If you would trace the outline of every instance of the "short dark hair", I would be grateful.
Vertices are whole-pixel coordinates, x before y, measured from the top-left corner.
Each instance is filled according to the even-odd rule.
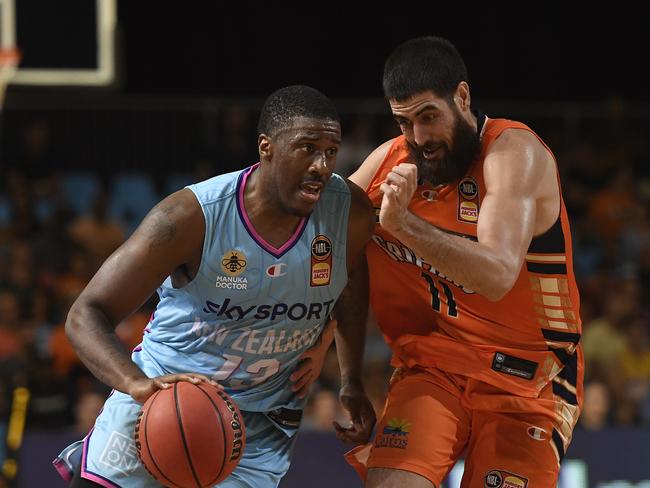
[[[465,64],[459,53],[452,43],[444,38],[432,36],[426,36],[409,40],[398,46],[387,59],[384,66],[383,83],[384,93],[387,99],[392,100],[403,101],[419,93],[431,90],[437,97],[450,98],[461,81],[468,81],[468,76]]]
[[[266,134],[272,136],[280,130],[291,126],[292,120],[298,117],[306,117],[341,122],[338,113],[332,102],[321,92],[311,87],[302,85],[294,85],[279,89],[270,95],[266,100],[261,111],[257,128],[258,134]]]

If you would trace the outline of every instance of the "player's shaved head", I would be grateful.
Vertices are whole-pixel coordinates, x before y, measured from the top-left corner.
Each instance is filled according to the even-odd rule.
[[[268,97],[262,108],[258,124],[258,135],[265,134],[272,137],[281,130],[292,127],[294,119],[301,117],[328,120],[340,122],[338,113],[332,102],[325,95],[313,88],[302,85],[294,85],[279,89]]]

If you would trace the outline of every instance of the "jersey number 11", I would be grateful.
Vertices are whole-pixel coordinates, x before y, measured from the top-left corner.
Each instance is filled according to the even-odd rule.
[[[430,274],[423,272],[421,276],[427,281],[431,295],[431,307],[436,311],[440,313],[441,309],[440,291],[439,291],[438,286],[440,286],[445,296],[445,300],[447,305],[447,315],[454,318],[458,317],[458,313],[456,303],[451,288],[445,283],[443,281],[434,279]]]

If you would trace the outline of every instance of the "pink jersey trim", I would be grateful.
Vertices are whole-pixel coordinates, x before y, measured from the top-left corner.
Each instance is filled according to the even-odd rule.
[[[257,163],[244,172],[238,186],[237,207],[245,228],[258,245],[276,257],[280,257],[296,243],[302,234],[306,226],[308,218],[303,216],[293,234],[280,248],[277,248],[267,242],[255,229],[246,211],[244,203],[244,192],[248,178],[253,171],[258,168],[260,163]]]

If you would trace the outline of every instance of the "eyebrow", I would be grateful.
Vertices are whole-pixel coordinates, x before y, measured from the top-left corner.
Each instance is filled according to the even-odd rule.
[[[429,103],[419,110],[418,111],[415,115],[418,116],[425,112],[429,110],[439,110],[439,107],[436,105],[432,103]]]
[[[321,138],[322,137],[317,134],[313,133],[302,133],[304,134],[299,134],[294,138],[292,140],[293,143],[299,142],[303,140],[314,141],[321,139]],[[342,143],[340,138],[333,135],[332,134],[332,139],[338,144]]]
[[[418,110],[415,114],[416,117],[427,111],[432,110],[437,110],[441,109],[434,103],[430,102]],[[393,113],[393,117],[397,119],[405,119],[407,118],[403,115]]]

